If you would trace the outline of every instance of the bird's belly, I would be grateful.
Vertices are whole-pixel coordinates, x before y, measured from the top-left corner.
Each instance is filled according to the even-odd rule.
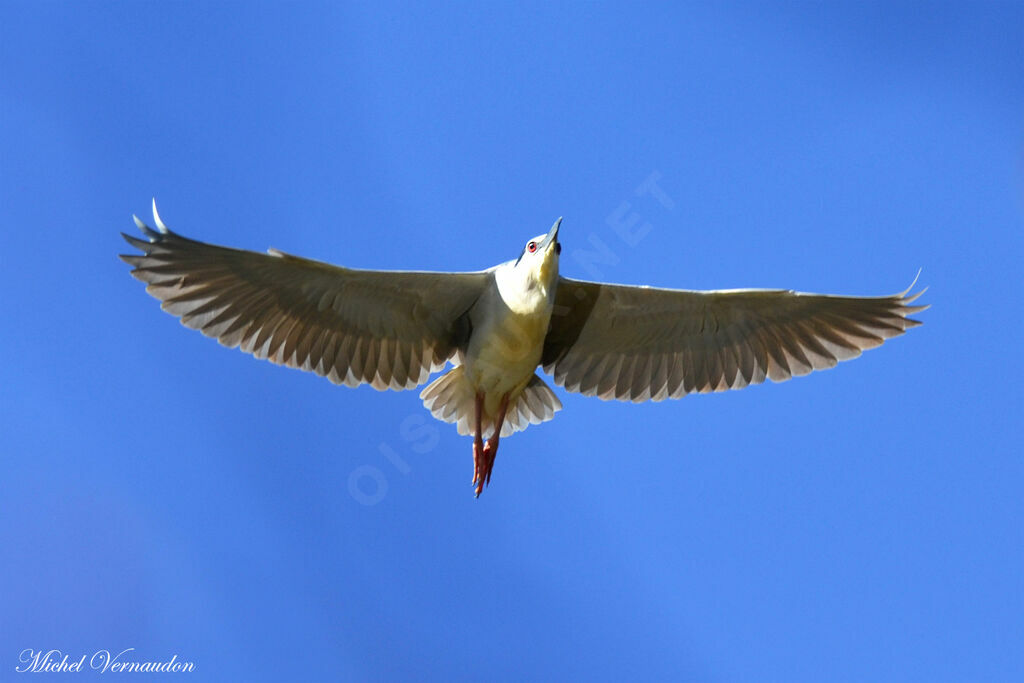
[[[495,403],[508,393],[512,399],[523,389],[539,364],[550,315],[521,315],[511,314],[499,322],[474,330],[464,361],[467,376],[478,392],[484,392],[487,404]],[[488,413],[492,407],[488,404]]]

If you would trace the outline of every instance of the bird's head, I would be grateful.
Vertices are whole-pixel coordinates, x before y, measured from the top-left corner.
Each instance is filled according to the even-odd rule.
[[[539,283],[547,289],[558,274],[558,262],[561,246],[558,240],[558,231],[563,218],[558,218],[546,235],[540,235],[530,240],[525,246],[522,253],[515,264],[516,270],[525,269]]]

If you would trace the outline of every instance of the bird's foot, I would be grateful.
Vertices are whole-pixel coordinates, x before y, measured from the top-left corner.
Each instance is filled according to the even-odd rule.
[[[499,412],[490,438],[484,444],[482,438],[481,418],[484,398],[483,393],[478,393],[476,397],[476,429],[474,443],[474,474],[475,494],[477,498],[489,483],[497,451],[502,427],[508,406],[509,398],[507,394],[503,396],[499,406]]]
[[[484,473],[485,477],[485,484],[489,485],[491,475],[496,457],[498,445],[496,439],[491,438],[484,446],[484,453],[487,459],[486,462],[486,468]]]
[[[488,440],[480,450],[474,443],[474,475],[473,482],[476,486],[475,491],[475,496],[478,497],[482,492],[484,487],[489,484],[497,450],[497,444],[492,440]]]
[[[482,486],[483,478],[482,472],[485,459],[483,442],[479,437],[474,440],[473,449],[474,469],[472,484],[477,485],[479,482]],[[478,497],[481,491],[481,487],[477,486],[476,495]]]

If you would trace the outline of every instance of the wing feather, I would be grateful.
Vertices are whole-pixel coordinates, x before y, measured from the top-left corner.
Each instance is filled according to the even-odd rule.
[[[132,275],[146,284],[148,292],[161,301],[162,308],[180,319],[183,324],[232,347],[276,363],[311,371],[336,383],[354,385],[366,383],[378,389],[409,389],[425,382],[431,373],[464,348],[468,329],[461,321],[489,282],[490,273],[439,273],[404,271],[372,271],[343,268],[274,251],[265,254],[223,247],[188,239],[165,228],[157,218],[158,231],[136,218],[136,224],[149,241],[123,234],[128,243],[142,252],[120,256],[133,267]]]
[[[703,291],[674,290],[595,283],[560,278],[552,320],[542,356],[542,366],[565,389],[602,398],[637,401],[679,397],[687,393],[737,389],[769,379],[777,382],[835,366],[921,323],[908,317],[928,307],[911,304],[925,291],[881,297],[850,297],[801,293],[784,290],[737,290]]]

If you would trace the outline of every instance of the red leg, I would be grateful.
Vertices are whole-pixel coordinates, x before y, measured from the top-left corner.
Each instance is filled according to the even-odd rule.
[[[493,433],[485,445],[483,451],[485,458],[484,469],[482,479],[478,484],[477,497],[482,490],[482,486],[489,483],[499,443],[500,435],[503,424],[506,414],[509,400],[507,395],[502,398]]]
[[[474,473],[472,483],[476,485],[476,497],[480,495],[483,485],[484,447],[482,436],[482,427],[483,393],[478,393],[475,398],[475,434],[473,447],[474,463]]]

